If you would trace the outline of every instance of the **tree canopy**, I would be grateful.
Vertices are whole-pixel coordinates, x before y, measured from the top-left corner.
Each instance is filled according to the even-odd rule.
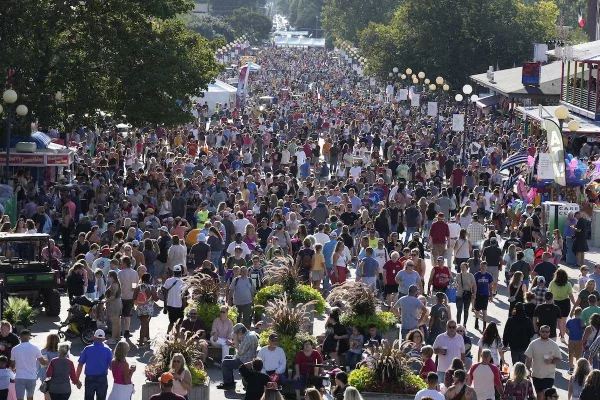
[[[180,18],[188,28],[201,35],[211,41],[221,38],[225,40],[224,44],[235,40],[236,36],[235,32],[232,26],[222,18],[211,15],[186,14]]]
[[[222,16],[228,16],[233,14],[237,10],[241,8],[248,8],[254,11],[258,12],[260,8],[264,7],[266,2],[265,0],[251,0],[253,1],[245,0],[209,0],[210,9],[210,13],[215,15]]]
[[[370,22],[381,23],[385,23],[389,21],[393,14],[395,8],[400,4],[398,0],[325,0],[322,12],[323,26],[326,31],[337,38],[356,42],[360,31],[367,27]]]
[[[28,105],[31,120],[37,119],[43,127],[53,126],[64,121],[68,127],[93,124],[99,120],[100,110],[136,125],[147,123],[178,124],[191,118],[180,106],[189,104],[191,96],[198,96],[216,76],[221,67],[216,61],[208,41],[185,27],[174,16],[190,11],[191,3],[184,0],[90,0],[84,1],[26,0],[7,0],[0,9],[0,38],[3,54],[0,58],[0,70],[3,76],[10,68],[16,71],[11,84],[20,96],[18,103]],[[64,102],[55,101],[55,92],[63,92]]]
[[[276,0],[276,6],[277,12],[286,16],[291,26],[303,30],[315,31],[317,29],[321,29],[321,20],[320,22],[323,4],[323,0]]]
[[[396,66],[402,69],[409,67],[417,71],[424,71],[429,78],[441,76],[455,84],[462,84],[470,74],[483,72],[491,65],[506,68],[530,60],[533,53],[533,43],[543,42],[549,37],[553,37],[559,12],[555,2],[545,0],[528,5],[518,0],[439,0],[435,1],[405,0],[397,10],[389,24],[371,23],[360,35],[360,50],[369,60],[369,72],[383,78]]]
[[[245,34],[256,41],[262,40],[268,38],[273,25],[272,20],[267,16],[265,14],[253,11],[247,8],[240,8],[233,11],[232,15],[225,18],[225,21],[230,24],[236,34],[240,36]]]

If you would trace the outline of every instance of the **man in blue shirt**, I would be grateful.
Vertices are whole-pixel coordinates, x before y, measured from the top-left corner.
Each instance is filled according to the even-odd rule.
[[[474,275],[476,283],[477,289],[475,300],[475,329],[479,329],[479,314],[481,310],[483,313],[483,330],[485,330],[487,323],[487,311],[488,303],[493,300],[491,293],[492,293],[493,277],[487,270],[488,265],[486,261],[482,261],[480,265],[480,271],[476,272]]]
[[[336,231],[330,232],[330,241],[323,245],[322,253],[325,260],[325,265],[327,269],[327,272],[324,279],[323,284],[323,289],[327,291],[330,289],[330,281],[329,277],[332,271],[333,267],[332,257],[336,247],[338,240],[338,235]]]
[[[85,400],[93,400],[95,395],[98,400],[105,400],[107,395],[108,385],[107,376],[109,367],[111,363],[113,355],[111,349],[103,343],[106,338],[104,330],[98,329],[94,335],[94,343],[84,348],[78,361],[77,374],[78,380],[85,364]]]

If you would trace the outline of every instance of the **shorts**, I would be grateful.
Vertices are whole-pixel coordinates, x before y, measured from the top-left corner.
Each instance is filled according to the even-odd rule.
[[[562,318],[568,318],[571,310],[571,304],[569,299],[568,298],[564,300],[556,300],[554,301],[555,305],[559,307],[561,314]]]
[[[489,302],[489,297],[488,295],[484,295],[476,294],[475,301],[475,307],[474,307],[476,311],[487,311],[488,306]]]
[[[537,378],[533,377],[532,379],[535,391],[538,393],[545,391],[545,390],[553,387],[555,379],[553,378]]]
[[[568,353],[570,357],[573,357],[577,360],[583,356],[582,341],[580,340],[569,340],[568,345]]]
[[[154,264],[154,276],[160,278],[162,278],[162,276],[164,272],[166,267],[166,263],[156,260]]]
[[[384,292],[386,295],[398,293],[399,285],[397,284],[386,284],[384,287]]]
[[[322,270],[314,270],[312,271],[311,272],[311,281],[314,282],[320,282],[323,280],[324,276],[324,271]]]
[[[28,397],[33,399],[37,381],[36,379],[15,379],[15,385],[16,397],[19,399],[25,399],[25,394],[26,392]]]
[[[122,299],[122,311],[121,316],[125,317],[129,317],[131,316],[134,304],[134,300],[133,299],[129,300]]]
[[[499,275],[499,267],[497,266],[489,266],[488,264],[488,272],[492,275],[493,279],[493,282],[497,284],[498,283]]]

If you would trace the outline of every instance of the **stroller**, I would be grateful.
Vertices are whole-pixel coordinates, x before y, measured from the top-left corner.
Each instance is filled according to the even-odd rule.
[[[69,313],[67,318],[61,325],[58,331],[58,334],[61,339],[67,338],[71,339],[80,336],[83,343],[89,345],[93,343],[94,335],[97,328],[97,321],[91,316],[91,312],[94,307],[100,303],[103,302],[104,296],[102,296],[97,300],[93,301],[83,295],[74,297],[71,303],[72,304],[68,311]]]

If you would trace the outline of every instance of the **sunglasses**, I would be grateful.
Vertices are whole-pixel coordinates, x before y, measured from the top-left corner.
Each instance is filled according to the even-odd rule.
[[[550,333],[550,331],[548,330],[540,330],[540,333]]]
[[[173,363],[181,363],[181,361],[179,360],[173,360]]]
[[[227,311],[225,310],[221,310],[220,313],[227,313]]]
[[[455,329],[458,327],[456,326],[448,326],[448,329]]]

